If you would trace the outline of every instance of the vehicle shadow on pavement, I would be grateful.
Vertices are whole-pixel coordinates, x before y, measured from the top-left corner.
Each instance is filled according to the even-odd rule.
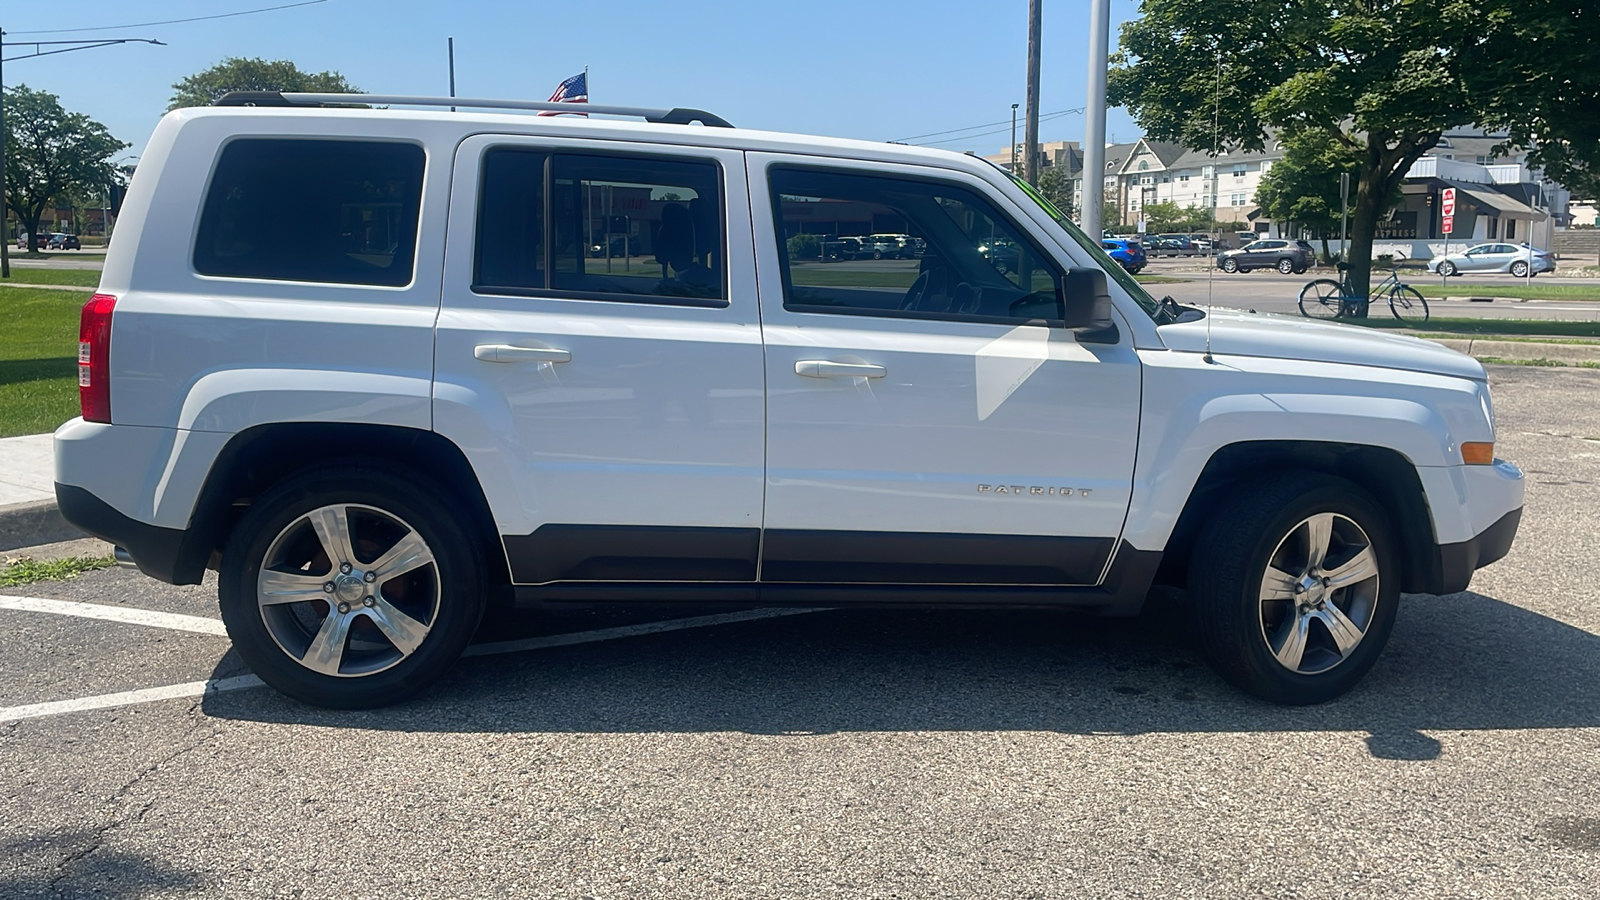
[[[399,706],[368,712],[323,711],[266,691],[213,695],[204,700],[205,713],[224,718],[368,729],[465,732],[725,732],[804,734],[861,731],[1044,731],[1127,734],[1168,732],[1365,731],[1374,756],[1425,760],[1439,755],[1438,743],[1420,732],[1431,730],[1593,727],[1600,724],[1600,700],[1589,687],[1600,682],[1600,637],[1478,593],[1405,597],[1393,637],[1377,667],[1347,697],[1317,707],[1281,708],[1244,696],[1210,672],[1190,638],[1186,615],[1173,599],[1153,603],[1136,621],[1091,619],[1050,611],[829,611],[464,661],[427,693]]]
[[[193,873],[175,869],[164,862],[124,851],[102,851],[104,833],[91,829],[4,840],[0,845],[0,860],[7,861],[0,871],[0,896],[12,900],[31,898],[51,898],[92,893],[98,898],[133,898],[176,889],[194,890],[202,887],[202,880]]]

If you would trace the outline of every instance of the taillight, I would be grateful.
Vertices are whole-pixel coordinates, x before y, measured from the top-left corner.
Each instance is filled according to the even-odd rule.
[[[84,306],[81,313],[78,358],[78,369],[81,415],[87,422],[111,423],[109,353],[112,318],[116,297],[96,293]]]

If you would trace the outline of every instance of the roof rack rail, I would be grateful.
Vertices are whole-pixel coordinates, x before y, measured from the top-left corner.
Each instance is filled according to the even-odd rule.
[[[393,106],[443,106],[483,109],[507,109],[545,112],[602,114],[642,118],[651,123],[666,124],[692,124],[696,122],[712,127],[734,127],[719,116],[702,110],[683,108],[666,109],[503,99],[340,93],[315,93],[260,91],[234,91],[226,94],[214,102],[215,106],[294,107],[335,105],[339,106],[379,104]]]

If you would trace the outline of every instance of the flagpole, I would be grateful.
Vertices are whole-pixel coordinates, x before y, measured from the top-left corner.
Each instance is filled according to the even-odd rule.
[[[589,67],[585,65],[584,69],[586,97],[587,99],[588,95],[588,75]]]

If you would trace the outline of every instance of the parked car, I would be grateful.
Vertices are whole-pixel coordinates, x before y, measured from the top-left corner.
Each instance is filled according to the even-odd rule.
[[[197,584],[214,565],[222,621],[241,660],[272,687],[308,703],[351,708],[389,704],[433,684],[470,644],[488,604],[720,602],[733,605],[1043,607],[1132,616],[1155,584],[1185,587],[1198,645],[1226,680],[1274,703],[1325,702],[1354,686],[1380,657],[1402,592],[1456,593],[1511,547],[1523,506],[1523,473],[1496,457],[1490,386],[1480,362],[1434,343],[1354,328],[1158,301],[1015,177],[976,158],[928,148],[734,130],[708,112],[590,105],[589,113],[651,119],[647,123],[488,114],[495,101],[421,98],[438,111],[307,104],[286,95],[244,93],[163,117],[134,176],[98,290],[82,308],[78,365],[81,413],[54,434],[56,500],[65,519],[115,545],[117,559],[167,583]],[[928,242],[909,286],[807,278],[785,256],[786,236],[834,208],[897,217]],[[581,201],[595,185],[698,198],[698,206],[639,203],[631,212],[661,264],[600,271],[583,263]],[[1027,284],[993,264],[1010,253],[1032,274]],[[1448,680],[1448,664],[1426,654],[1410,663]],[[281,240],[287,209],[304,240]]]
[[[1308,242],[1302,240],[1262,239],[1238,249],[1225,251],[1218,255],[1217,267],[1228,273],[1245,273],[1258,268],[1274,268],[1283,274],[1302,274],[1315,265],[1315,251]]]
[[[870,256],[870,249],[863,239],[858,237],[835,237],[824,239],[821,243],[821,257],[824,261],[833,260],[853,260]]]
[[[1509,273],[1519,278],[1556,270],[1556,263],[1553,254],[1524,245],[1514,245],[1506,243],[1483,243],[1445,257],[1436,257],[1427,263],[1428,271],[1448,277],[1461,273]]]
[[[81,249],[80,239],[75,235],[60,233],[55,233],[50,235],[47,244],[47,249],[54,249],[77,250]]]
[[[621,257],[639,255],[639,241],[624,235],[613,235],[607,242],[597,242],[590,244],[588,252],[590,257]],[[609,254],[606,252],[609,245]]]
[[[1137,274],[1147,266],[1147,255],[1141,243],[1137,240],[1121,238],[1102,240],[1102,246],[1112,258],[1131,274]]]
[[[980,255],[989,262],[1001,275],[1019,270],[1021,250],[1019,246],[1013,242],[1003,239],[991,239],[979,245],[977,249]]]
[[[1193,247],[1200,253],[1204,255],[1210,255],[1215,245],[1209,236],[1201,234],[1190,234],[1188,236]]]
[[[53,236],[48,233],[40,233],[32,236],[33,250],[43,250],[47,248]],[[28,249],[29,239],[28,233],[24,232],[19,235],[16,245],[18,249]]]
[[[920,252],[921,239],[902,234],[872,234],[863,240],[868,254],[873,258],[909,259],[918,256]]]
[[[1209,245],[1201,247],[1187,234],[1161,234],[1156,236],[1160,249],[1160,255],[1189,257],[1203,255],[1209,251]]]

